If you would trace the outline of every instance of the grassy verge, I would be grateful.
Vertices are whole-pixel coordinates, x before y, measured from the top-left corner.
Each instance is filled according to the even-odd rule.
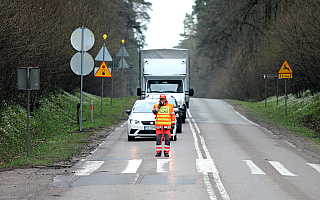
[[[137,97],[129,97],[121,99],[114,97],[111,105],[111,98],[103,98],[102,116],[101,113],[101,98],[87,93],[83,93],[82,133],[79,130],[79,125],[77,121],[77,105],[80,101],[80,92],[73,95],[62,91],[60,94],[54,95],[47,99],[41,100],[39,109],[35,109],[31,114],[30,119],[30,156],[27,158],[27,115],[26,110],[18,106],[7,106],[7,109],[1,114],[0,135],[0,168],[11,167],[40,165],[44,166],[51,165],[56,162],[65,160],[77,153],[84,147],[85,141],[88,137],[101,128],[115,124],[122,118],[126,117],[124,110],[131,108]],[[94,123],[91,122],[91,101],[93,101],[95,106],[94,113]]]
[[[308,138],[320,143],[320,94],[312,96],[307,91],[302,98],[296,98],[292,95],[288,95],[287,104],[287,115],[285,115],[285,101],[284,96],[278,97],[278,105],[276,97],[271,97],[267,99],[267,103],[265,108],[265,101],[257,102],[253,102],[233,101],[240,104],[256,116],[263,120],[271,122],[279,127],[285,128],[303,137]]]

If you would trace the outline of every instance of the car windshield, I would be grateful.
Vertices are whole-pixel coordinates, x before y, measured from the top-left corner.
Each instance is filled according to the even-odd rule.
[[[133,108],[133,113],[152,113],[153,107],[156,103],[157,104],[156,102],[152,102],[138,101],[140,102],[136,102]]]
[[[169,103],[174,105],[174,108],[177,108],[178,107],[176,102],[175,99],[167,98],[167,99]]]

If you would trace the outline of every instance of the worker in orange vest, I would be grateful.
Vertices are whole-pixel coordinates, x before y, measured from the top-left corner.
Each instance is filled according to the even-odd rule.
[[[164,156],[169,158],[170,146],[171,130],[173,130],[175,126],[175,113],[172,104],[169,104],[164,94],[161,94],[159,104],[154,105],[154,109],[152,111],[156,116],[155,126],[156,130],[156,157],[157,157],[161,156],[162,150],[162,143],[163,139],[165,141],[164,150]]]

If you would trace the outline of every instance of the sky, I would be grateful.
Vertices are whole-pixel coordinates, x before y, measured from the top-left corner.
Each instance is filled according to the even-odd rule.
[[[152,3],[152,11],[149,11],[148,13],[150,17],[150,21],[147,25],[148,28],[145,34],[146,38],[146,42],[145,49],[171,48],[178,45],[179,41],[183,39],[180,35],[183,31],[183,22],[186,13],[191,14],[192,10],[192,6],[194,5],[194,0],[145,0],[148,2]]]

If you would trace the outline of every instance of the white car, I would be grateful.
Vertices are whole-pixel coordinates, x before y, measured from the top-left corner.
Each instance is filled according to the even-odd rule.
[[[134,105],[132,109],[133,110],[128,110],[124,111],[128,114],[127,129],[128,141],[132,141],[133,140],[137,137],[156,137],[155,122],[155,115],[152,113],[153,107],[155,104],[159,103],[159,100],[151,99],[146,99],[142,100],[137,100]],[[176,125],[171,134],[171,140],[175,141],[177,140],[176,129]]]

